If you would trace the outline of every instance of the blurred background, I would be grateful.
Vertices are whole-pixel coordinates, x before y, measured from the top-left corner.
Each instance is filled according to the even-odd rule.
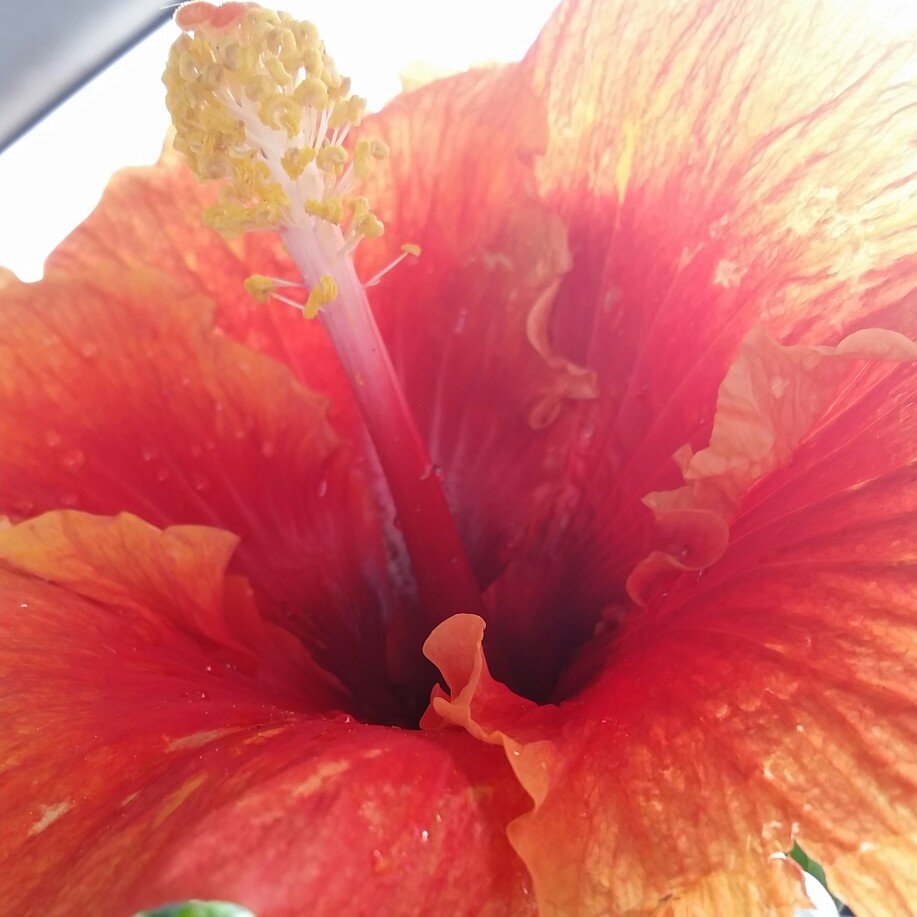
[[[178,33],[170,21],[174,7],[152,0],[0,0],[0,266],[10,268],[23,280],[39,279],[46,254],[93,209],[111,173],[122,166],[150,163],[157,159],[169,122],[160,79],[168,48]],[[460,3],[435,0],[289,0],[278,5],[292,14],[315,23],[342,73],[351,76],[355,92],[367,98],[373,111],[400,91],[399,74],[419,63],[444,73],[466,69],[476,64],[520,59],[559,0],[464,0]]]

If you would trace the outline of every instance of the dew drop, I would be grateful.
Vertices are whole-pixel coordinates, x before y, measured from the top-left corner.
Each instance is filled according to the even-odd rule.
[[[86,461],[86,454],[80,449],[74,449],[67,452],[62,458],[62,464],[64,469],[72,473],[76,472],[84,466]]]
[[[435,477],[438,481],[442,481],[444,478],[444,474],[441,468],[435,464],[428,464],[419,478],[422,481],[427,480],[431,477]]]
[[[209,482],[206,477],[198,473],[194,473],[192,476],[192,485],[195,491],[202,492],[206,490],[209,486]]]
[[[770,378],[770,389],[773,397],[779,399],[783,397],[788,387],[789,383],[785,378],[779,376],[775,376]]]
[[[155,452],[153,448],[149,446],[144,446],[141,450],[141,457],[144,462],[150,462],[155,456]]]
[[[158,482],[162,483],[168,480],[170,476],[169,470],[164,467],[162,467],[157,470],[155,477]]]
[[[459,335],[464,334],[466,327],[468,316],[468,309],[463,307],[459,312],[453,326],[452,330],[455,335]]]
[[[75,493],[69,492],[64,494],[60,497],[60,501],[63,506],[70,508],[75,507],[79,501],[79,496]]]
[[[60,434],[55,431],[47,431],[44,436],[45,443],[52,448],[58,447],[61,443],[62,439]]]
[[[27,603],[24,602],[19,604],[19,607],[23,609],[27,609],[29,607],[28,603]]]
[[[328,487],[328,483],[326,478],[321,478],[318,483],[317,494],[319,498],[323,498],[327,493]]]
[[[422,830],[420,834],[421,841],[424,843],[428,842],[429,838],[429,832],[426,830]]]
[[[209,700],[209,695],[203,690],[199,692],[199,698],[202,700]]]
[[[211,665],[208,665],[205,667],[205,671],[208,672],[212,672],[212,667]]]
[[[271,440],[264,440],[261,444],[260,450],[263,457],[270,458],[276,453],[276,444]]]

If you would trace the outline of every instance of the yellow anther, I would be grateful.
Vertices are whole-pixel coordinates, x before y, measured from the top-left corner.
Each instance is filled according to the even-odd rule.
[[[306,213],[320,218],[334,224],[340,224],[344,216],[344,208],[343,204],[339,198],[332,197],[324,201],[312,199],[306,201],[304,208]]]
[[[421,253],[421,248],[419,245],[411,243],[407,243],[401,246],[401,250],[404,254],[419,257]]]
[[[356,145],[353,158],[354,173],[360,181],[367,179],[371,173],[373,161],[387,158],[389,151],[387,145],[377,140],[360,140]]]
[[[244,92],[246,97],[253,101],[260,101],[272,95],[276,90],[275,84],[268,76],[261,74],[256,74],[247,81],[244,85]]]
[[[302,149],[290,149],[285,152],[282,158],[282,165],[286,174],[291,180],[296,181],[302,174],[305,169],[315,158],[315,151],[310,146]]]
[[[367,238],[380,238],[384,233],[384,225],[375,215],[370,213],[361,219],[357,226],[358,231]]]
[[[333,130],[337,129],[348,123],[348,106],[345,100],[339,99],[334,104],[329,120],[329,127]]]
[[[269,57],[263,60],[263,64],[272,78],[274,79],[279,86],[285,86],[292,82],[292,77],[284,65],[279,58]]]
[[[293,90],[292,97],[300,104],[322,110],[328,106],[328,91],[324,83],[317,77],[309,75]]]
[[[322,275],[317,283],[310,292],[303,310],[304,317],[311,319],[315,318],[322,307],[327,304],[334,301],[337,297],[338,291],[335,281],[329,275]]]
[[[298,133],[302,117],[302,107],[289,96],[282,94],[275,94],[263,100],[259,110],[259,117],[265,125],[274,129],[285,129],[290,139]]]
[[[276,283],[272,278],[262,275],[252,275],[245,280],[244,284],[245,288],[248,293],[259,302],[263,303],[267,303],[276,289]]]
[[[347,152],[343,147],[339,146],[327,146],[316,154],[316,164],[323,172],[330,173],[335,173],[339,172],[347,161],[348,156]]]

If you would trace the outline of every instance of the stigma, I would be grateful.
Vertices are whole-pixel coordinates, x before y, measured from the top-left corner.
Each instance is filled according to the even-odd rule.
[[[222,179],[218,203],[204,211],[204,222],[228,238],[248,231],[280,231],[309,288],[313,290],[306,313],[311,316],[336,297],[338,288],[355,283],[351,254],[363,239],[380,237],[385,229],[365,198],[356,193],[377,162],[388,157],[388,147],[379,140],[362,139],[344,146],[350,130],[361,123],[366,100],[350,93],[350,80],[341,76],[313,24],[252,4],[190,2],[179,8],[174,19],[183,32],[172,46],[164,76],[168,106],[176,132],[173,146],[187,159],[199,180]]]

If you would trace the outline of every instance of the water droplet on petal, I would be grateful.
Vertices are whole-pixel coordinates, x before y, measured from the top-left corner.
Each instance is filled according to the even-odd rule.
[[[85,465],[86,459],[85,453],[80,449],[73,449],[64,454],[62,458],[62,464],[64,469],[72,473],[77,471]]]
[[[774,398],[779,399],[783,397],[788,387],[789,383],[785,378],[779,376],[775,376],[770,378],[770,389]]]
[[[148,446],[144,446],[141,450],[141,457],[144,462],[150,462],[155,457],[155,453],[154,449]]]
[[[261,444],[261,448],[260,450],[263,457],[270,458],[276,453],[276,444],[271,440],[264,440]]]
[[[61,443],[62,439],[60,434],[55,431],[47,431],[44,436],[45,441],[48,446],[52,448],[58,447]]]
[[[76,493],[69,492],[62,495],[60,499],[61,504],[65,507],[71,508],[76,506],[80,500]]]
[[[192,476],[192,485],[196,492],[204,492],[209,486],[209,480],[203,475],[195,472]]]
[[[160,467],[157,471],[155,476],[157,481],[161,483],[169,479],[170,473],[168,469],[164,467]]]
[[[327,479],[323,478],[318,482],[317,493],[318,497],[321,498],[325,496],[327,492],[328,488],[328,484]]]
[[[88,341],[83,343],[80,349],[81,354],[87,359],[91,359],[98,355],[99,349],[98,345],[94,342]]]

